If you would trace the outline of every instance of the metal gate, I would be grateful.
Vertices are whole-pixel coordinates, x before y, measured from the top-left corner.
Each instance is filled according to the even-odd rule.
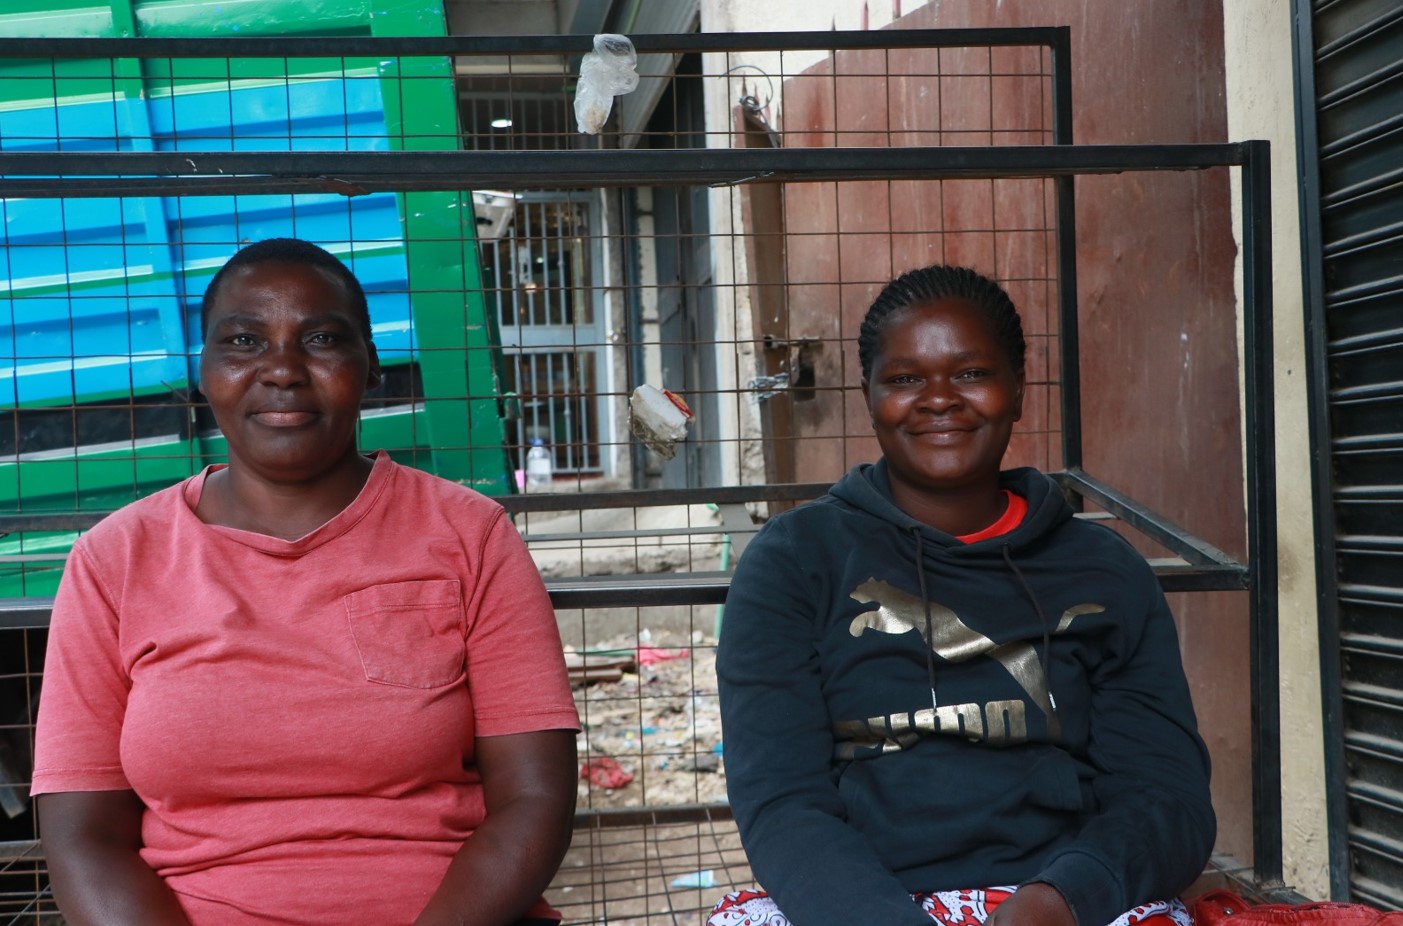
[[[577,474],[601,472],[601,420],[604,413],[602,376],[607,364],[602,312],[597,311],[598,290],[591,282],[594,265],[591,197],[587,192],[544,193],[519,193],[512,197],[514,218],[500,237],[482,239],[483,267],[498,321],[504,360],[500,373],[504,391],[516,396],[517,411],[514,458],[522,469],[531,441],[541,440],[552,454],[553,472]]]
[[[1295,1],[1301,158],[1307,180],[1302,204],[1309,331],[1311,414],[1321,611],[1322,669],[1325,692],[1332,895],[1403,909],[1403,301],[1403,4],[1397,0],[1338,0],[1332,3]]]

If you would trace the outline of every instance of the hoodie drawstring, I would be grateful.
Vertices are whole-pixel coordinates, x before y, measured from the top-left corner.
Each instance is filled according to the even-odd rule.
[[[926,654],[928,677],[933,709],[938,709],[939,705],[936,692],[936,676],[934,664],[933,627],[932,610],[927,590],[923,554],[923,543],[920,529],[914,529],[919,592],[924,607]]]
[[[1051,627],[1039,602],[1026,579],[1011,557],[1009,544],[1005,543],[1001,545],[1001,552],[1006,563],[1017,579],[1025,595],[1033,606],[1041,622],[1043,638],[1043,647],[1041,655],[1041,662],[1050,705],[1054,715],[1057,710],[1056,700],[1051,687],[1050,660]],[[929,606],[926,612],[929,616]]]

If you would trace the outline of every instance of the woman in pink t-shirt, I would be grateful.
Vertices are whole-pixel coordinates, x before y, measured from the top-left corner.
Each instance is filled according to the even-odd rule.
[[[34,779],[55,898],[71,926],[208,926],[385,924],[509,926],[558,920],[541,896],[569,843],[576,786],[575,715],[550,602],[519,537],[498,504],[457,485],[356,449],[361,398],[382,380],[364,294],[352,273],[326,250],[295,239],[271,239],[244,248],[214,277],[202,305],[201,388],[228,444],[228,462],[116,512],[77,543],[56,599],[39,721]]]

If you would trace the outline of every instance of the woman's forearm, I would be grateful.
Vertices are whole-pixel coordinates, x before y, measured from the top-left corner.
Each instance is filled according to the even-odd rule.
[[[558,822],[532,818],[535,814],[503,812],[485,822],[468,840],[455,857],[442,883],[413,926],[505,926],[519,920],[541,895],[553,876],[568,845],[568,838],[528,838],[526,834],[560,830]]]
[[[53,793],[38,797],[42,828],[42,840],[56,902],[69,926],[190,926],[171,889],[139,856],[141,803],[131,791]]]
[[[68,926],[190,926],[171,890],[135,853],[105,848],[96,848],[78,853],[68,853],[68,858],[57,865],[50,861],[51,883],[56,900]]]
[[[413,926],[508,926],[518,920],[537,901],[555,873],[570,841],[576,789],[575,732],[555,730],[536,733],[479,739],[477,749],[487,805],[487,816],[456,854],[440,886]]]

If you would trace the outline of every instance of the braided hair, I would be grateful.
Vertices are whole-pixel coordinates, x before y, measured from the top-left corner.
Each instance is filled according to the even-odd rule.
[[[229,274],[240,269],[265,263],[278,262],[307,265],[320,269],[340,281],[347,294],[351,309],[360,325],[361,333],[369,344],[372,340],[371,323],[366,295],[360,282],[346,265],[334,255],[313,243],[295,238],[268,238],[249,245],[236,252],[217,272],[206,289],[201,304],[201,336],[208,334],[208,318],[218,293]]]
[[[1004,347],[1016,373],[1024,373],[1026,348],[1020,317],[1008,294],[996,282],[971,269],[937,264],[903,273],[884,287],[866,313],[859,331],[858,352],[864,380],[869,380],[879,348],[882,330],[892,316],[915,305],[951,298],[965,300],[977,306],[991,325],[997,341]]]

